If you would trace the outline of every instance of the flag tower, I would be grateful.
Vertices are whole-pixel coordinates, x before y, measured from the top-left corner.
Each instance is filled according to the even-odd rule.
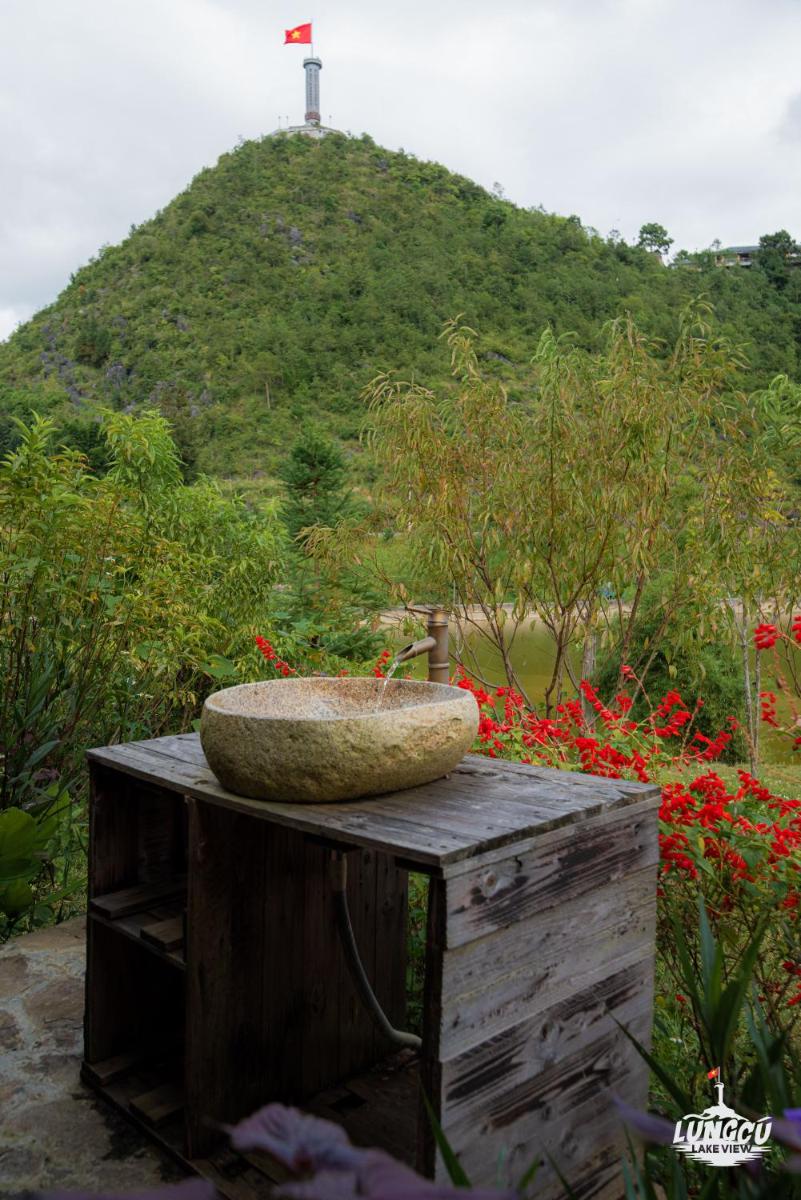
[[[319,126],[321,121],[320,112],[320,99],[319,76],[322,64],[320,59],[312,55],[304,59],[306,102],[305,120],[308,125]]]
[[[309,54],[303,61],[305,76],[305,124],[301,126],[289,126],[284,129],[279,129],[276,133],[302,133],[314,137],[322,137],[334,131],[321,125],[319,76],[322,65],[321,59],[314,54],[312,23],[308,22],[285,31],[285,44],[305,45],[309,46]]]

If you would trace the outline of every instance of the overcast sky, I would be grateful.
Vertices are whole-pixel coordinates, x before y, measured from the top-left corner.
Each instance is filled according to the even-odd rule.
[[[0,0],[0,337],[56,296],[69,278],[102,244],[118,241],[185,187],[194,175],[237,142],[273,131],[281,116],[300,122],[304,111],[302,49],[283,45],[283,29],[313,18],[316,51],[323,60],[320,105],[324,122],[445,165],[490,187],[498,180],[511,201],[579,217],[605,235],[614,227],[633,240],[642,222],[664,223],[679,248],[702,248],[714,241],[745,244],[781,227],[801,238],[801,0],[391,0],[312,0],[312,10],[290,0]]]

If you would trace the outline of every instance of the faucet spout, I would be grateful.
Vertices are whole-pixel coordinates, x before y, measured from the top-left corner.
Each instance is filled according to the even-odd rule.
[[[429,653],[437,647],[437,641],[432,635],[418,640],[403,647],[395,656],[393,662],[395,666],[424,654]]]

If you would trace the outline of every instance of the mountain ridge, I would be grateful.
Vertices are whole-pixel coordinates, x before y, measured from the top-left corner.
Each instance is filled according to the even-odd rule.
[[[268,480],[303,422],[312,421],[350,448],[358,469],[357,435],[363,412],[360,390],[381,370],[397,371],[434,384],[447,378],[447,358],[437,338],[444,321],[458,313],[480,331],[484,368],[504,379],[512,398],[526,394],[530,357],[546,323],[591,348],[604,322],[626,310],[652,335],[671,340],[681,307],[699,292],[709,293],[725,333],[752,346],[749,386],[763,386],[775,374],[801,375],[801,296],[783,294],[757,271],[724,271],[695,260],[696,270],[669,268],[645,249],[598,237],[578,220],[518,207],[437,164],[380,148],[369,138],[331,134],[320,140],[284,135],[242,143],[201,173],[165,208],[75,272],[65,290],[0,346],[0,445],[14,442],[13,417],[38,409],[54,413],[63,439],[99,456],[92,432],[98,407],[158,407],[172,420],[188,469],[239,480]]]

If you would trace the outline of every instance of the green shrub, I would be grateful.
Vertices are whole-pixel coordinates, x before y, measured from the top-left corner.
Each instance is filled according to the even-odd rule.
[[[683,637],[679,649],[670,636],[679,627],[685,631],[697,628],[697,616],[683,611],[660,638],[662,615],[659,608],[658,589],[654,588],[646,596],[628,649],[628,663],[639,673],[639,667],[651,661],[644,682],[648,697],[636,692],[632,712],[634,719],[642,719],[668,691],[678,691],[689,704],[700,697],[704,701],[693,722],[693,729],[713,739],[727,724],[727,718],[734,715],[742,724],[744,720],[743,683],[739,660],[733,648],[725,642],[710,642],[693,635]],[[593,681],[602,697],[609,700],[619,688],[620,653],[616,646],[601,654]],[[747,746],[742,730],[736,730],[724,752],[722,761],[739,762],[747,758]],[[651,660],[651,646],[658,641],[656,652]]]
[[[0,626],[0,812],[23,815],[4,819],[25,852],[8,856],[20,862],[20,871],[0,877],[0,911],[18,922],[25,895],[40,903],[53,892],[56,878],[62,889],[80,877],[79,828],[83,818],[84,752],[90,746],[145,737],[188,728],[208,690],[250,662],[253,635],[268,626],[274,584],[279,572],[284,539],[277,518],[269,512],[257,518],[207,480],[185,487],[167,423],[158,413],[148,412],[139,417],[108,413],[103,425],[109,469],[102,479],[92,475],[82,454],[70,449],[52,450],[54,423],[42,417],[19,427],[19,443],[0,466],[0,605],[5,618]],[[30,845],[32,820],[38,831]]]

